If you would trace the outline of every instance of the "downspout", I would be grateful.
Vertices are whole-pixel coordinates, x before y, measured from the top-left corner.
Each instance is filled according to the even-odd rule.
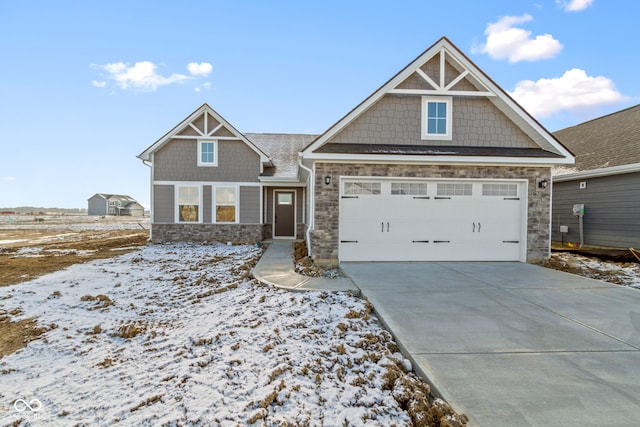
[[[310,234],[313,229],[314,223],[314,216],[315,212],[314,203],[314,198],[313,171],[302,163],[302,153],[298,153],[299,158],[298,160],[298,164],[300,167],[308,172],[308,176],[307,180],[308,186],[307,196],[309,201],[309,209],[308,213],[309,217],[309,222],[307,227],[305,239],[306,241],[308,252],[308,256],[311,257],[312,255],[311,243],[310,238]]]
[[[150,242],[152,239],[152,231],[153,227],[152,227],[154,215],[154,211],[153,190],[153,166],[152,162],[146,160],[142,160],[143,164],[149,167],[150,169],[150,205],[151,203],[150,210],[150,219],[149,238]],[[144,209],[143,214],[144,216]]]

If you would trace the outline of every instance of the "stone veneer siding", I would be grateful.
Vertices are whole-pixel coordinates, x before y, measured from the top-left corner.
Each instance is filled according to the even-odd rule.
[[[212,241],[242,243],[254,243],[264,240],[265,234],[265,227],[260,224],[157,224],[155,223],[151,225],[152,231],[152,239],[153,243],[184,241],[191,242],[208,242]]]
[[[446,178],[453,179],[528,179],[527,262],[533,262],[549,258],[550,230],[550,188],[540,190],[537,186],[537,179],[545,179],[550,182],[550,167],[490,166],[417,165],[361,164],[346,164],[316,163],[316,170],[314,186],[315,206],[314,229],[311,234],[311,243],[313,258],[318,264],[329,265],[338,263],[339,239],[339,181],[340,176],[393,177],[427,178],[432,179]],[[325,176],[332,176],[331,184],[327,186],[324,182]]]

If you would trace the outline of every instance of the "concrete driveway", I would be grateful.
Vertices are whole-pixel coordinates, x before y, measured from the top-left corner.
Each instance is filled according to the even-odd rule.
[[[522,263],[346,263],[340,265],[373,304],[379,316],[396,338],[404,353],[410,355],[416,371],[429,379],[439,394],[457,410],[469,416],[472,426],[640,426],[640,291]]]

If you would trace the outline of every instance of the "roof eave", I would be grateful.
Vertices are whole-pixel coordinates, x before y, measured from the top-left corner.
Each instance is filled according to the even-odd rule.
[[[552,181],[559,182],[570,181],[580,179],[592,178],[631,173],[635,173],[640,172],[640,163],[631,164],[611,167],[594,169],[590,170],[570,173],[554,176]]]
[[[548,158],[540,157],[513,157],[491,156],[458,156],[440,155],[436,156],[422,155],[377,155],[317,153],[308,153],[304,155],[304,160],[323,161],[348,162],[397,163],[443,164],[471,164],[484,165],[488,164],[539,165],[550,166],[564,164],[574,164],[573,157],[569,158],[563,157]]]

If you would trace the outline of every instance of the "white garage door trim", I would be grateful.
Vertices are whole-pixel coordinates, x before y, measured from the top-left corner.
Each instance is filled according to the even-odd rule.
[[[526,261],[527,237],[527,180],[479,179],[431,179],[394,177],[390,178],[341,176],[340,180],[339,229],[339,259],[343,261]]]

